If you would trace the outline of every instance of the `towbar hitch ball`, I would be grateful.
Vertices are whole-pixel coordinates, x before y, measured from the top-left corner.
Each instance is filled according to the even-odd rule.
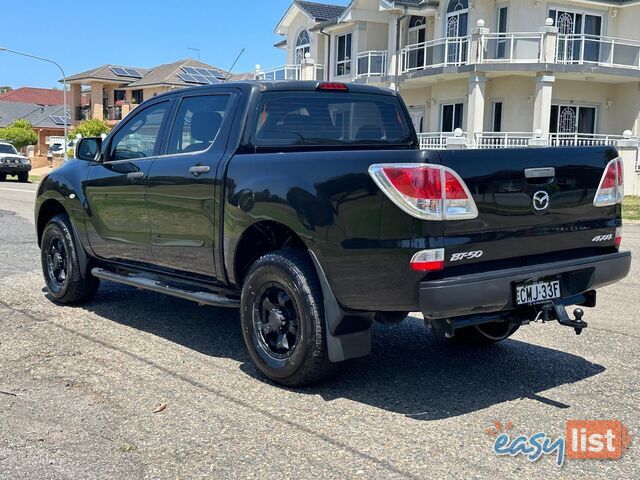
[[[573,328],[574,328],[576,334],[580,335],[583,329],[587,328],[588,324],[581,319],[584,315],[584,311],[580,308],[576,308],[573,312],[575,319],[571,319],[568,315],[564,306],[562,305],[551,302],[542,306],[542,317],[543,321],[557,320],[559,324]]]

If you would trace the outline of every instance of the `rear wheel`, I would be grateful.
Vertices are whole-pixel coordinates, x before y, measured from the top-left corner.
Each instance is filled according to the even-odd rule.
[[[28,182],[29,177],[29,173],[27,172],[21,172],[17,174],[18,180],[18,181],[24,183]]]
[[[241,318],[244,340],[252,359],[260,371],[270,379],[284,385],[297,387],[311,384],[325,378],[332,370],[327,351],[322,293],[314,267],[304,254],[293,251],[279,251],[265,255],[256,261],[249,271],[243,287],[241,301]]]
[[[480,325],[476,325],[459,329],[455,331],[455,336],[451,339],[460,343],[476,345],[490,345],[505,340],[514,334],[520,327],[512,322],[493,322]]]
[[[91,275],[88,271],[81,272],[81,268],[78,256],[78,249],[83,247],[76,244],[70,221],[66,215],[57,215],[48,222],[44,229],[41,244],[41,259],[44,277],[48,292],[56,302],[64,304],[77,304],[89,301],[95,294],[99,286],[99,280]]]

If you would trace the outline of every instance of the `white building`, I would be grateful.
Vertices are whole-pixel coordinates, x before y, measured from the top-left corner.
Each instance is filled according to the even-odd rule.
[[[285,38],[275,46],[286,51],[286,65],[270,69],[258,69],[256,77],[270,79],[292,78],[363,82],[398,89],[408,106],[424,147],[441,148],[455,129],[460,128],[472,147],[527,146],[533,137],[550,145],[617,143],[624,131],[633,136],[640,134],[640,0],[397,0],[354,0],[346,7],[294,0],[276,27],[276,32]]]

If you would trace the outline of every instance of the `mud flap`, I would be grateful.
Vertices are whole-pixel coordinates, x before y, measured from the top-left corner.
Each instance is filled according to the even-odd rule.
[[[321,286],[323,294],[326,332],[329,361],[336,363],[369,355],[371,351],[371,326],[373,319],[373,313],[352,314],[344,311],[340,306],[332,290],[317,258],[313,252],[308,250],[313,261]]]

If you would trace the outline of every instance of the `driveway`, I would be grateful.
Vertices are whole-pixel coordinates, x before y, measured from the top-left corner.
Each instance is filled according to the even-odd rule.
[[[491,450],[495,438],[484,431],[498,420],[512,425],[510,433],[563,435],[566,419],[617,419],[637,435],[640,417],[639,298],[640,225],[626,225],[623,246],[635,252],[632,275],[622,283],[599,292],[598,308],[585,313],[590,326],[581,336],[552,322],[522,328],[512,339],[490,349],[455,348],[431,336],[417,315],[397,327],[375,325],[372,356],[343,365],[338,375],[320,386],[299,390],[287,390],[265,381],[252,365],[243,344],[236,311],[206,307],[105,282],[92,304],[76,308],[56,306],[44,295],[38,248],[34,242],[33,207],[35,186],[8,182],[0,185],[0,478],[40,479],[187,478],[549,478],[640,478],[638,447],[633,445],[619,461],[569,460],[560,468],[549,455],[532,464],[524,458],[497,457]]]

